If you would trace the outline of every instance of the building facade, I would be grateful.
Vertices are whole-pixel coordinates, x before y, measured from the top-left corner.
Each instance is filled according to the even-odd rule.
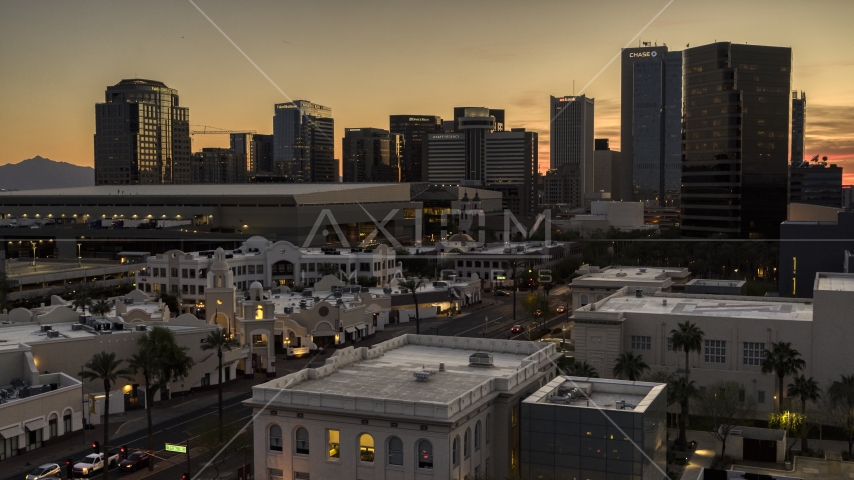
[[[410,182],[417,182],[426,181],[426,177],[423,172],[426,165],[426,158],[427,136],[443,132],[443,123],[441,117],[430,115],[390,115],[389,120],[391,133],[402,135],[402,142],[403,146],[401,164],[401,181]]]
[[[246,183],[248,178],[246,154],[236,153],[234,149],[216,148],[203,148],[201,152],[194,153],[192,157],[192,184],[223,184]],[[238,151],[244,151],[241,147]]]
[[[512,211],[515,215],[534,216],[538,209],[537,181],[538,173],[538,134],[521,128],[515,128],[510,131],[504,131],[489,133],[486,137],[486,162],[484,174],[485,186],[487,188],[501,191],[505,209]]]
[[[582,206],[584,202],[583,182],[581,165],[577,164],[566,164],[556,168],[551,169],[542,177],[543,193],[543,198],[542,203],[545,205],[557,205]]]
[[[594,181],[594,99],[582,96],[550,97],[550,168],[555,169],[570,164],[579,166],[582,197],[586,193],[592,193]]]
[[[731,238],[769,239],[778,238],[780,223],[786,219],[788,192],[789,96],[791,81],[792,52],[790,48],[748,45],[721,42],[688,49],[683,52],[684,75],[684,129],[682,176],[682,206],[681,229],[684,236],[695,237],[721,235]]]
[[[113,86],[107,87],[104,103],[95,104],[96,132],[94,136],[95,166],[95,185],[164,184],[173,183],[184,184],[191,183],[189,120],[189,109],[180,105],[177,91],[158,81],[139,79],[126,79]]]
[[[303,100],[296,100],[288,103],[276,104],[273,120],[273,133],[274,141],[273,152],[274,174],[287,176],[297,182],[335,182],[338,174],[338,167],[334,157],[334,120],[332,116],[331,108]]]
[[[250,133],[234,133],[230,135],[230,148],[234,154],[244,155],[246,159],[246,170],[251,174],[271,174],[273,170],[273,135],[266,135]]]
[[[594,178],[593,193],[611,193],[611,198],[614,199],[614,192],[619,190],[619,185],[621,170],[621,152],[610,149],[608,139],[595,139],[594,162]]]
[[[797,203],[826,206],[837,208],[844,208],[842,186],[843,168],[833,164],[828,166],[826,162],[811,164],[807,162],[792,163],[790,171],[790,203]]]
[[[620,191],[612,194],[612,199],[628,201],[658,200],[662,206],[678,204],[681,179],[681,159],[682,79],[682,51],[668,51],[667,46],[645,46],[621,50],[621,153],[624,160],[620,175]]]
[[[792,91],[792,121],[791,130],[792,134],[791,145],[791,155],[790,160],[793,165],[805,161],[805,133],[806,111],[806,97],[805,92],[801,91],[798,98],[798,91]]]
[[[343,182],[401,182],[401,164],[403,149],[403,135],[376,128],[347,128],[342,142],[343,160]]]
[[[584,265],[577,271],[580,275],[572,280],[572,308],[575,310],[603,300],[624,288],[631,294],[635,294],[639,290],[644,294],[650,294],[660,291],[669,293],[674,285],[685,285],[691,278],[691,272],[686,268],[672,268],[632,267],[612,266],[601,269],[596,266]]]
[[[459,184],[466,176],[466,135],[462,133],[443,133],[441,134],[428,134],[426,141],[426,162],[424,167],[425,181],[432,183],[446,184]]]
[[[802,298],[812,298],[815,279],[818,272],[840,273],[854,271],[854,265],[846,269],[847,252],[854,252],[854,212],[838,212],[837,222],[819,221],[786,221],[780,225],[780,249],[778,271],[778,290],[780,295]]]

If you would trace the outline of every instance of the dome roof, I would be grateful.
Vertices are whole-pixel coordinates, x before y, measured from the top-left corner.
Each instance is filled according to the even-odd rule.
[[[256,281],[252,283],[249,288],[251,290],[259,289],[263,290],[263,287],[261,283],[257,281]]]
[[[461,241],[459,242],[468,241],[474,241],[474,239],[470,236],[466,234],[459,233],[451,236],[448,240],[451,241]]]
[[[225,259],[225,254],[223,249],[220,247],[215,250],[214,256],[214,261],[212,265],[211,270],[218,270],[216,271],[228,270],[229,268]]]

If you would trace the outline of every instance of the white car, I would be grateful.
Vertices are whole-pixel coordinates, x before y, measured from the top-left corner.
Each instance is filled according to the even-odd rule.
[[[26,480],[38,480],[46,478],[59,478],[61,470],[59,465],[54,463],[47,463],[34,468],[31,472],[26,475]]]
[[[98,454],[94,453],[88,455],[73,466],[74,477],[81,476],[89,476],[96,472],[101,471],[104,467],[104,454]],[[117,466],[119,462],[119,454],[113,454],[108,456],[106,462],[110,469]]]

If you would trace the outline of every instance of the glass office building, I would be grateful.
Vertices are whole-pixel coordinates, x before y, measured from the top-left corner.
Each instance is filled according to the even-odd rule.
[[[790,48],[748,45],[721,42],[688,49],[683,52],[683,88],[684,108],[683,117],[682,202],[681,231],[685,237],[708,237],[718,235],[728,238],[779,238],[781,222],[786,221],[788,196],[789,117],[792,53]]]
[[[287,103],[276,104],[273,120],[273,169],[275,174],[289,178],[296,182],[336,182],[338,174],[338,164],[334,157],[334,122],[330,108],[304,100],[297,100]]]
[[[125,79],[113,86],[107,87],[104,103],[96,103],[96,132],[94,138],[95,185],[107,185],[191,183],[192,175],[190,158],[191,152],[189,133],[189,109],[180,106],[177,90],[167,87],[163,82],[141,79]]]
[[[401,176],[403,182],[415,182],[426,181],[426,175],[424,171],[426,167],[426,144],[427,136],[433,134],[439,134],[443,132],[443,122],[441,117],[429,115],[390,115],[390,132],[402,135],[402,155]]]

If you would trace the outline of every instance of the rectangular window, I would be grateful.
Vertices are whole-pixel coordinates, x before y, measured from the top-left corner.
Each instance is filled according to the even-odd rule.
[[[651,336],[634,336],[634,334],[631,338],[631,348],[634,350],[651,350]]]
[[[157,268],[152,268],[153,276],[155,277],[159,277],[159,269]]]
[[[750,342],[744,342],[743,357],[743,364],[748,365],[761,365],[762,356],[765,349],[764,343]]]
[[[339,430],[327,430],[328,440],[328,458],[333,458],[337,459],[340,458],[340,434]]]
[[[178,285],[171,285],[171,293],[173,294],[177,294],[178,292]]]
[[[364,262],[362,263],[360,263],[360,271],[366,272],[370,272],[371,271],[371,267],[370,263]]]
[[[294,479],[297,480],[310,480],[310,473],[306,472],[299,472],[295,471],[294,474]]]
[[[705,350],[704,354],[706,363],[718,363],[722,364],[726,362],[726,341],[718,340],[705,340]]]
[[[255,265],[249,265],[248,268],[248,273],[251,274],[255,275]]]
[[[766,403],[765,402],[765,391],[757,391],[757,403],[762,404]]]
[[[182,269],[181,272],[181,278],[188,278],[188,270],[186,269]]]
[[[670,337],[667,340],[667,351],[670,351],[683,352],[683,347],[680,346],[678,349],[674,349],[673,345],[673,341]]]
[[[256,273],[259,274],[263,274],[264,272],[264,266],[262,265],[257,265],[256,268]]]
[[[189,294],[189,285],[185,284],[183,285],[182,286],[182,293],[185,294]]]
[[[190,285],[190,294],[196,295],[196,285]]]
[[[166,269],[164,268],[160,268],[160,276],[164,278],[166,277]]]
[[[283,470],[281,469],[268,468],[268,479],[271,480],[283,480]]]
[[[194,269],[189,269],[189,278],[196,278],[196,270]]]
[[[200,295],[204,294],[204,290],[205,286],[199,285],[198,287],[198,291],[199,295]]]

